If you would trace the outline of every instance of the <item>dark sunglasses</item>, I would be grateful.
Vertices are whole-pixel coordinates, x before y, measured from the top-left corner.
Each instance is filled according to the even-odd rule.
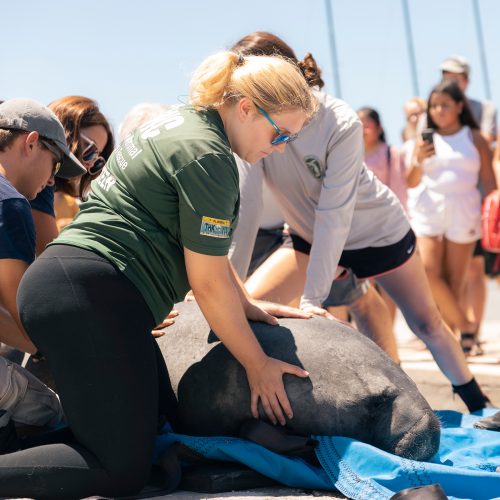
[[[276,123],[272,119],[266,111],[260,107],[256,106],[257,110],[265,117],[274,128],[278,134],[271,142],[272,145],[279,145],[293,142],[295,140],[298,138],[298,133],[294,134],[283,133]]]
[[[60,169],[63,155],[62,154],[58,147],[47,139],[40,137],[40,141],[48,151],[49,151],[54,155],[55,159],[53,166],[52,176],[55,177],[58,173]]]
[[[92,163],[92,166],[88,170],[89,175],[95,175],[101,171],[105,165],[106,161],[100,154],[97,146],[94,141],[90,139],[83,134],[80,133],[80,138],[88,144],[84,149],[82,153],[82,161],[86,163]]]

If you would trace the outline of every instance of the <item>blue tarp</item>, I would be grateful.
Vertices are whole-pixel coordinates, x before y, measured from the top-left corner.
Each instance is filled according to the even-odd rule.
[[[319,442],[317,454],[323,468],[314,467],[300,459],[285,457],[243,439],[227,437],[194,437],[167,432],[157,437],[155,459],[174,442],[181,442],[197,452],[210,459],[240,462],[265,475],[290,487],[331,490],[338,490],[348,497],[354,499],[387,499],[400,490],[411,487],[439,483],[450,499],[465,499],[482,500],[500,498],[500,472],[495,472],[500,465],[500,432],[473,429],[473,424],[478,418],[496,413],[498,409],[487,409],[470,416],[451,411],[436,411],[443,425],[439,450],[431,462],[418,462],[398,457],[351,438],[322,436],[314,436]]]

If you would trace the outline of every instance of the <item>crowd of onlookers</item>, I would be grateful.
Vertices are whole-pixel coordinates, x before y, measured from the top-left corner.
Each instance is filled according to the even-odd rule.
[[[497,138],[497,114],[495,105],[490,101],[481,102],[466,95],[470,73],[470,64],[461,56],[452,56],[443,61],[440,67],[443,82],[432,91],[427,101],[416,96],[405,103],[406,124],[402,132],[403,145],[400,150],[386,145],[379,115],[375,110],[360,110],[359,114],[364,126],[365,162],[397,195],[407,210],[414,229],[419,237],[419,247],[435,299],[444,317],[461,337],[462,346],[466,355],[477,355],[483,352],[479,335],[486,299],[486,281],[488,276],[499,276],[500,262],[496,255],[481,247],[481,200],[496,188],[500,179],[500,142]],[[427,144],[422,139],[422,132],[427,129]]]
[[[427,345],[440,367],[471,411],[482,408],[487,401],[466,365],[464,356],[482,355],[480,330],[486,299],[486,279],[500,273],[498,257],[481,247],[481,200],[496,190],[500,179],[500,135],[497,140],[496,109],[492,103],[474,100],[466,94],[471,69],[465,59],[454,55],[440,65],[441,76],[427,98],[413,97],[404,104],[403,147],[387,144],[381,112],[366,106],[354,113],[346,104],[324,93],[320,70],[310,53],[300,62],[290,48],[277,37],[262,33],[244,38],[230,50],[239,55],[233,67],[245,66],[247,57],[282,54],[300,70],[318,104],[300,132],[282,124],[283,112],[272,112],[256,104],[256,116],[278,136],[271,142],[273,149],[254,157],[241,146],[240,129],[224,127],[237,154],[241,212],[229,255],[250,296],[300,308],[305,316],[316,315],[353,321],[360,331],[375,341],[398,363],[399,359],[393,329],[398,306],[411,328]],[[94,99],[67,95],[45,106],[26,99],[10,99],[0,105],[0,316],[0,340],[4,345],[0,363],[0,443],[4,453],[19,449],[11,430],[14,424],[59,425],[64,419],[56,395],[20,366],[30,354],[31,363],[45,364],[44,351],[39,351],[25,325],[45,320],[19,312],[18,290],[28,268],[61,231],[69,238],[91,233],[93,216],[98,226],[112,212],[96,203],[84,204],[92,191],[107,192],[116,184],[123,190],[114,202],[123,209],[141,239],[141,210],[134,219],[136,188],[124,184],[105,163],[112,157],[112,168],[124,170],[142,153],[140,138],[155,138],[156,128],[175,128],[178,124],[177,107],[148,103],[135,106],[120,125],[116,151],[113,130]],[[230,223],[203,215],[201,235],[216,230],[218,239],[227,237]],[[71,319],[48,303],[52,315],[71,326]],[[71,224],[83,205],[85,214],[77,225]],[[297,117],[283,113],[290,124],[300,123]],[[206,109],[226,109],[217,100]],[[100,247],[80,246],[86,250],[105,247],[106,240],[99,240]],[[174,315],[170,314],[162,325],[174,321]],[[35,411],[42,399],[44,411]],[[174,177],[186,189],[176,172]]]

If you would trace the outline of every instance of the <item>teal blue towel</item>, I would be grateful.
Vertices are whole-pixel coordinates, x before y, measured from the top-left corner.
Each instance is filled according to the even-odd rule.
[[[500,432],[473,429],[473,423],[481,417],[495,414],[498,409],[488,409],[471,416],[451,411],[440,411],[436,412],[443,426],[439,451],[431,462],[418,462],[395,456],[354,439],[342,437],[314,436],[319,442],[317,456],[323,468],[315,467],[300,459],[282,456],[243,439],[227,437],[194,437],[172,433],[167,430],[157,437],[155,459],[174,442],[181,442],[195,451],[210,459],[239,462],[289,487],[313,489],[338,490],[348,497],[354,499],[387,500],[398,491],[412,487],[439,483],[450,499],[492,500],[500,497],[500,473],[494,472],[500,465]]]

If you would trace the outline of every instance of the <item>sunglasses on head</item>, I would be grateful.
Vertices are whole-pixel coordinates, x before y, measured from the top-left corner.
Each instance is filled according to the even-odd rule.
[[[256,106],[257,110],[266,118],[276,131],[278,134],[271,142],[272,145],[278,145],[290,143],[297,139],[298,133],[294,134],[284,133],[272,119],[266,111],[260,107]]]
[[[82,155],[82,161],[86,163],[92,164],[88,171],[89,175],[94,175],[100,172],[105,165],[106,161],[100,154],[97,146],[94,141],[84,135],[80,133],[80,136],[83,141],[87,143],[87,146],[83,150]]]
[[[60,169],[63,155],[62,154],[58,147],[47,139],[40,137],[40,141],[48,151],[50,151],[55,157],[55,163],[54,161],[52,176],[56,176]]]

